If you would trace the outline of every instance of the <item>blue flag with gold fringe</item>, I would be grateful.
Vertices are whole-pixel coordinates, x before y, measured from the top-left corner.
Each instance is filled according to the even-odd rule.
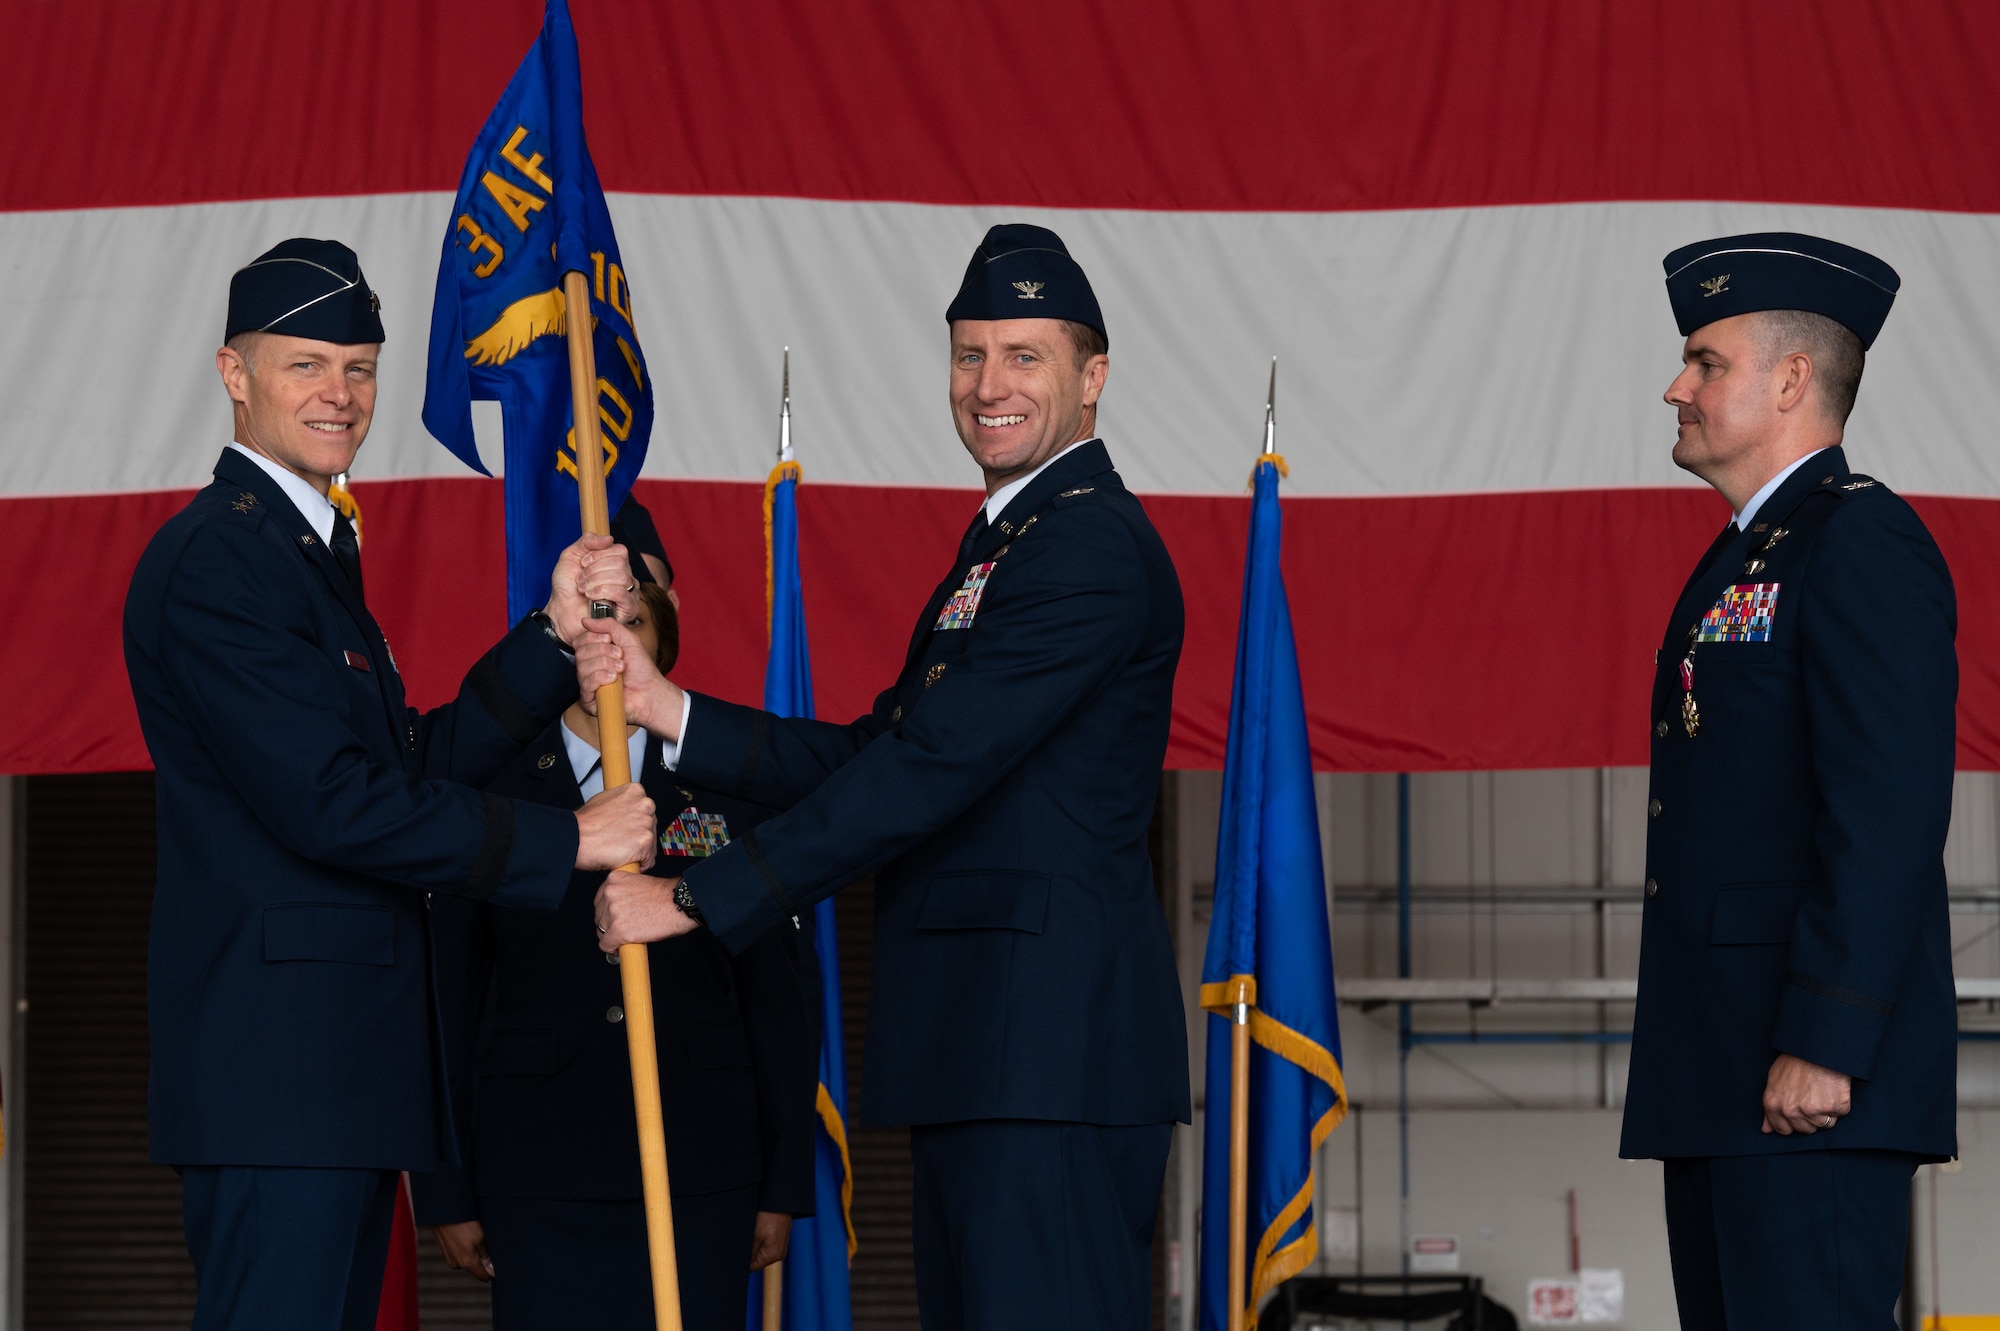
[[[795,1222],[783,1271],[781,1321],[784,1331],[852,1331],[849,1266],[855,1247],[852,1219],[852,1172],[845,1126],[846,1096],[839,962],[833,901],[828,898],[814,907],[814,941],[820,974],[822,1028],[817,1099],[819,1124],[815,1154],[815,1215]],[[785,459],[772,471],[766,485],[765,503],[770,645],[764,691],[764,709],[778,715],[813,717],[814,707],[799,557],[796,494],[801,474],[796,463]],[[752,1331],[762,1327],[762,1280],[752,1277],[747,1326]]]
[[[617,512],[643,462],[653,420],[653,393],[633,321],[631,298],[608,208],[585,142],[577,45],[565,0],[548,0],[543,29],[491,113],[468,156],[444,241],[434,302],[422,419],[432,435],[476,471],[490,476],[476,449],[470,406],[473,399],[502,403],[509,622],[544,604],[555,559],[581,532],[563,275],[574,270],[587,274],[609,513]]]
[[[1200,1273],[1201,1331],[1224,1331],[1228,1324],[1231,1012],[1238,1000],[1250,1004],[1248,1223],[1245,1250],[1246,1325],[1253,1325],[1261,1297],[1311,1262],[1318,1252],[1312,1207],[1315,1150],[1346,1113],[1329,926],[1310,750],[1298,663],[1281,568],[1280,457],[1266,453],[1254,469],[1249,547],[1224,772],[1213,912],[1202,973],[1201,1004],[1208,1012]]]

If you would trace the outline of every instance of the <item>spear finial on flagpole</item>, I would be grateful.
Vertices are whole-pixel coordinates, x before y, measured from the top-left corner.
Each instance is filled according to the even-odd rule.
[[[1262,451],[1264,455],[1272,455],[1276,453],[1275,442],[1275,381],[1277,358],[1274,354],[1272,358],[1264,429],[1264,439]]]
[[[778,461],[789,462],[793,460],[793,447],[791,437],[791,413],[789,393],[789,346],[784,347],[781,393],[781,406],[779,428]]]

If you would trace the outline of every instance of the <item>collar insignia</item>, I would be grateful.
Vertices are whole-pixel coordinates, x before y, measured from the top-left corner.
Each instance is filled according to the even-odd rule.
[[[1011,284],[1020,294],[1017,299],[1026,300],[1039,300],[1044,298],[1038,294],[1046,284],[1040,282],[1018,281]]]
[[[237,499],[233,501],[231,507],[239,513],[249,513],[257,506],[257,501],[254,495],[249,492],[245,491],[239,493]]]
[[[537,769],[544,771],[551,769],[557,761],[557,755],[553,753],[546,753],[537,759]]]
[[[1730,279],[1731,274],[1723,274],[1717,277],[1701,280],[1699,284],[1704,290],[1704,299],[1730,290],[1727,285]]]

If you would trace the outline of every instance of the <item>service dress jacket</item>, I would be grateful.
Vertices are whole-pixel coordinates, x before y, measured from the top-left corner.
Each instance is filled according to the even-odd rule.
[[[454,702],[423,714],[407,706],[395,659],[361,595],[284,492],[249,458],[225,450],[210,484],[153,536],[134,573],[124,612],[124,649],[140,723],[157,772],[158,870],[148,954],[150,1158],[168,1164],[433,1169],[454,1155],[431,986],[426,893],[443,893],[546,911],[566,889],[579,841],[573,813],[477,790],[577,695],[574,663],[530,620],[508,634],[470,670]]]
[[[577,871],[553,914],[510,911],[463,898],[437,898],[433,904],[440,991],[464,1155],[459,1165],[411,1179],[418,1223],[441,1225],[479,1218],[480,1197],[623,1200],[641,1197],[641,1175],[620,968],[599,947],[593,905],[605,874]],[[809,940],[789,921],[733,957],[705,930],[650,945],[649,961],[670,1184],[679,1196],[757,1185],[759,1210],[805,1215],[814,1211],[814,1140],[820,1033],[806,994],[819,983]],[[659,741],[650,739],[635,775],[655,801],[662,842],[653,875],[676,875],[768,816],[770,810],[686,785],[661,765]],[[489,791],[550,809],[572,810],[584,803],[557,721],[501,772]]]
[[[692,700],[677,770],[692,781],[786,810],[688,872],[686,880],[708,924],[731,949],[740,949],[847,884],[875,874],[877,908],[861,1112],[875,1126],[1021,1117],[1115,1125],[1185,1121],[1190,1111],[1181,987],[1147,852],[1184,628],[1180,584],[1166,549],[1137,499],[1124,488],[1100,440],[1062,454],[1013,498],[991,527],[976,522],[917,620],[900,674],[867,714],[846,725],[774,715],[700,696]]]
[[[1952,806],[1957,678],[1954,588],[1942,554],[1910,505],[1877,480],[1851,473],[1838,447],[1810,457],[1752,517],[1749,532],[1724,531],[1687,584],[1667,624],[1652,694],[1650,797],[1639,986],[1621,1152],[1625,1157],[1704,1157],[1832,1149],[1886,1149],[1945,1159],[1956,1152],[1956,1014],[1943,851]],[[1852,1112],[1827,1131],[1787,1136],[1760,1131],[1769,1066],[1783,1052],[1853,1077]],[[1683,712],[1690,692],[1698,718],[1692,735]],[[1684,687],[1682,663],[1691,656],[1692,689]]]

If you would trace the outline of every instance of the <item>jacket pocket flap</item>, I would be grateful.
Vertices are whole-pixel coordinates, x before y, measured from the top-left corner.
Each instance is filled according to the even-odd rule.
[[[931,881],[917,919],[918,929],[1004,929],[1040,934],[1045,926],[1051,886],[1050,874],[1028,871],[969,871],[938,874]]]
[[[560,1064],[558,1032],[551,1028],[501,1028],[493,1031],[478,1058],[480,1073],[487,1075],[551,1076],[558,1072]]]
[[[1713,945],[1764,945],[1789,943],[1798,907],[1805,888],[1805,884],[1793,883],[1723,889],[1717,893],[1709,942]]]
[[[325,961],[385,966],[394,964],[394,918],[388,907],[317,903],[286,903],[266,907],[263,916],[265,961]]]

